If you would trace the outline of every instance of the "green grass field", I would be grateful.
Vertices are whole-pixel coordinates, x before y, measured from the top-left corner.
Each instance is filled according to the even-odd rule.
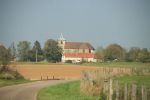
[[[78,65],[89,66],[104,67],[126,67],[131,68],[135,67],[150,68],[150,63],[135,62],[100,62],[94,63],[90,62],[90,63],[74,64],[73,65]],[[67,63],[63,63],[63,64],[61,63],[56,63],[42,62],[36,62],[38,63],[34,62],[15,62],[17,63],[12,63],[12,65],[15,64],[13,65],[20,64],[39,64],[44,65],[44,64],[48,65],[46,64],[55,65],[65,65],[66,64],[67,65],[71,65],[73,64]]]
[[[99,62],[95,63],[84,63],[80,65],[92,66],[103,67],[129,67],[130,68],[137,67],[150,68],[150,63],[134,62],[104,62],[98,63]]]
[[[6,86],[19,84],[31,82],[31,81],[23,79],[13,80],[6,80],[0,79],[0,87],[2,87]]]
[[[141,88],[142,85],[145,85],[148,91],[149,92],[150,92],[150,76],[143,76],[139,75],[141,76],[135,75],[131,75],[133,76],[125,76],[116,78],[113,80],[118,80],[120,84],[121,83],[122,84],[127,83],[129,87],[130,86],[132,85],[130,84],[134,84],[133,83],[137,85],[138,89]],[[149,94],[149,95],[150,95],[150,94]]]
[[[134,83],[140,86],[142,85],[146,85],[148,89],[149,87],[150,89],[150,76],[143,76],[133,75],[131,76],[125,76],[116,78],[115,80],[117,80],[121,83],[128,83],[129,84]]]
[[[37,100],[96,100],[100,97],[96,97],[88,96],[80,92],[80,82],[78,81],[74,81],[76,82],[71,82],[58,85],[50,87],[42,88],[44,89],[40,90],[39,94],[38,92]]]
[[[101,97],[95,97],[84,95],[84,94],[80,92],[80,82],[78,81],[75,82],[72,82],[58,85],[50,87],[43,88],[39,93],[37,97],[38,99],[36,100],[100,100],[99,98]],[[122,83],[126,83],[130,84],[134,82],[135,83],[140,86],[144,84],[144,86],[145,84],[148,90],[150,89],[150,76],[138,76],[132,75],[134,76],[125,76],[117,78],[114,79],[117,80]]]

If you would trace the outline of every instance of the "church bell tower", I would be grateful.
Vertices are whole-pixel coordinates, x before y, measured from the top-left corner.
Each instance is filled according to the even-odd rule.
[[[63,36],[61,32],[59,39],[58,37],[58,46],[62,48],[62,57],[61,61],[64,62],[65,62],[64,50],[65,48],[65,41],[66,41]]]
[[[63,50],[64,50],[65,44],[65,40],[62,34],[62,32],[58,40],[58,44],[62,49]]]

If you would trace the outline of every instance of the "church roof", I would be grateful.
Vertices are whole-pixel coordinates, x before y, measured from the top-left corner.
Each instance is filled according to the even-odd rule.
[[[82,58],[95,58],[95,54],[93,53],[64,53],[64,56],[67,57]]]
[[[91,44],[82,42],[65,42],[65,49],[90,49],[94,50],[94,48]]]

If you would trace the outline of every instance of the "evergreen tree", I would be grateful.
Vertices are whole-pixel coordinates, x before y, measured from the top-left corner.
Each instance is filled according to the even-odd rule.
[[[37,41],[35,41],[34,44],[33,48],[31,48],[33,49],[29,51],[29,57],[30,61],[40,61],[44,60],[44,58],[43,51],[42,51],[40,43]]]

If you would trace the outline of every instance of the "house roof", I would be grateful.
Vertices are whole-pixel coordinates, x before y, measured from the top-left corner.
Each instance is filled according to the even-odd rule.
[[[95,54],[93,53],[64,53],[64,56],[67,57],[80,58],[95,58]]]
[[[91,44],[82,42],[66,42],[65,45],[65,49],[90,49],[94,50],[94,48]]]

